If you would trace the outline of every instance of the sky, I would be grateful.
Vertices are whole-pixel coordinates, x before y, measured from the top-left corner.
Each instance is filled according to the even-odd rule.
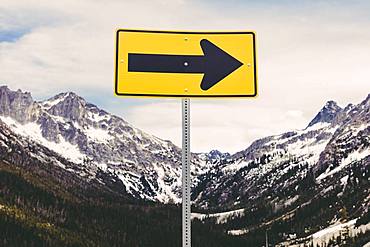
[[[358,103],[370,93],[370,1],[359,1],[281,1],[263,0],[259,1],[175,0],[104,0],[68,0],[60,1],[38,0],[0,0],[0,84],[8,85],[13,90],[20,89],[31,92],[35,99],[40,100],[48,98],[60,92],[73,91],[102,108],[123,118],[138,128],[179,145],[181,144],[181,101],[176,99],[120,98],[113,95],[115,47],[115,30],[120,28],[159,30],[254,30],[257,35],[257,46],[259,97],[255,99],[209,100],[191,100],[191,147],[193,152],[205,152],[216,149],[226,152],[235,152],[247,148],[255,139],[305,127],[327,100],[336,100],[341,107],[351,102]]]

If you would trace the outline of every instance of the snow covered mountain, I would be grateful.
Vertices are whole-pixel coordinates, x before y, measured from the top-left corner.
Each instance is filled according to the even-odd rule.
[[[358,105],[349,105],[343,109],[331,100],[324,106],[305,129],[285,133],[256,140],[253,144],[243,151],[230,155],[216,155],[213,161],[214,167],[200,177],[198,185],[193,191],[192,197],[198,208],[192,217],[206,223],[213,223],[230,235],[237,235],[243,238],[246,246],[260,246],[265,240],[264,238],[268,231],[270,241],[278,246],[363,246],[357,244],[370,242],[370,95]],[[353,238],[363,239],[355,244]]]
[[[139,130],[122,119],[109,113],[86,101],[81,97],[71,92],[59,94],[47,100],[38,102],[33,99],[30,93],[11,90],[3,85],[0,89],[0,120],[15,134],[32,143],[35,142],[54,152],[68,162],[68,168],[83,177],[100,180],[97,175],[101,171],[122,182],[126,192],[134,197],[163,202],[180,202],[181,170],[181,150],[169,141],[165,141]],[[272,189],[278,191],[289,187],[301,180],[311,172],[320,180],[332,175],[350,163],[364,158],[369,155],[370,112],[370,96],[358,105],[350,105],[343,109],[331,100],[322,108],[304,130],[291,131],[275,136],[259,139],[246,149],[234,154],[223,153],[214,150],[206,154],[192,154],[193,199],[200,208],[217,208],[221,205],[232,208],[245,204],[247,200],[256,199]],[[6,136],[2,135],[0,140],[3,144],[6,140]],[[56,165],[67,167],[62,161]],[[42,160],[44,155],[33,155]]]
[[[363,102],[355,106],[351,104],[342,109],[334,101],[329,101],[314,118],[305,129],[287,132],[279,135],[267,137],[257,140],[245,150],[215,160],[217,165],[202,176],[200,187],[194,191],[193,198],[198,206],[205,208],[217,208],[219,204],[234,207],[240,204],[244,205],[248,201],[263,197],[265,192],[268,193],[281,191],[296,185],[310,173],[319,181],[340,171],[352,162],[359,161],[370,155],[370,94]]]
[[[219,226],[227,234],[245,236],[251,246],[262,241],[253,238],[272,228],[277,241],[304,242],[316,232],[334,225],[342,225],[349,220],[368,223],[370,201],[370,94],[362,103],[341,108],[334,101],[328,101],[305,129],[292,131],[257,140],[244,150],[234,154],[224,153],[214,150],[208,153],[192,154],[192,198],[197,212],[192,215],[193,220],[208,221]],[[0,161],[29,168],[35,164],[40,174],[49,173],[69,186],[95,186],[125,197],[168,203],[179,203],[181,199],[181,150],[173,144],[137,129],[121,118],[98,108],[72,92],[62,93],[41,102],[34,101],[30,93],[10,90],[7,86],[0,86]],[[290,231],[294,239],[283,234]],[[348,218],[341,215],[344,209],[348,214]]]
[[[71,92],[59,94],[45,101],[37,102],[32,99],[31,94],[20,91],[13,91],[3,85],[0,89],[0,120],[4,123],[15,133],[32,142],[36,142],[53,151],[75,165],[68,169],[73,169],[81,176],[96,177],[98,171],[100,170],[119,178],[122,182],[127,192],[135,197],[162,202],[179,202],[180,198],[181,150],[169,141],[165,141],[144,132],[132,126],[121,118],[108,113],[89,103],[79,96]],[[199,172],[204,169],[200,167],[203,163],[194,155],[193,160],[193,172]],[[87,171],[81,173],[77,171],[82,167]],[[1,135],[0,140],[7,138]],[[66,164],[57,163],[62,167]],[[43,159],[41,154],[38,158]]]

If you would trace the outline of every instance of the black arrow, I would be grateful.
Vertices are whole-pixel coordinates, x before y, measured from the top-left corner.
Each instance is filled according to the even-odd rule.
[[[203,51],[204,55],[175,55],[151,54],[129,53],[128,56],[128,72],[148,72],[171,73],[203,73],[204,75],[200,86],[202,90],[208,90],[224,78],[244,64],[242,63],[206,39],[200,41],[200,45]]]

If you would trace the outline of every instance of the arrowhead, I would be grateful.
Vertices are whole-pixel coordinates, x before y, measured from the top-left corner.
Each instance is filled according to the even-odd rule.
[[[204,54],[204,75],[200,86],[202,90],[207,90],[215,85],[224,78],[243,65],[243,64],[232,56],[221,49],[206,39],[202,39],[200,43],[202,49]]]

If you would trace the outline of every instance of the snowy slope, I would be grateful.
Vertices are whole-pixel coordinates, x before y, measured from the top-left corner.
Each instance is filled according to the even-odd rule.
[[[77,167],[84,167],[91,176],[98,176],[99,169],[117,178],[124,184],[126,191],[134,197],[163,202],[180,202],[181,190],[181,150],[173,144],[137,129],[118,116],[113,115],[88,102],[72,92],[62,93],[41,102],[36,102],[29,93],[11,90],[4,85],[0,89],[0,121],[6,124],[13,132],[26,138],[31,142],[36,142],[53,151]],[[305,129],[286,132],[282,134],[257,140],[245,150],[232,154],[224,153],[214,150],[206,154],[192,154],[193,191],[192,198],[198,206],[205,208],[216,208],[219,212],[232,210],[244,204],[249,200],[256,200],[268,194],[273,194],[294,186],[309,174],[314,173],[318,182],[323,182],[355,161],[365,159],[369,154],[370,119],[369,114],[369,97],[358,105],[348,105],[344,110],[331,100],[323,107]],[[285,208],[284,203],[276,204]]]
[[[363,160],[370,155],[370,96],[358,105],[351,104],[344,108],[340,108],[335,102],[329,100],[305,129],[287,132],[280,135],[272,136],[257,140],[247,149],[232,155],[218,156],[214,161],[217,165],[211,170],[202,176],[201,188],[194,191],[193,198],[197,204],[204,208],[217,208],[220,204],[232,209],[248,202],[247,198],[252,201],[261,198],[266,194],[271,195],[298,185],[301,180],[311,174],[315,177],[317,182],[322,182],[326,178],[332,177],[336,173],[340,172],[350,164],[359,160]]]
[[[278,247],[288,246],[293,247],[297,247],[306,246],[310,244],[314,246],[323,246],[328,245],[330,240],[341,238],[345,235],[350,235],[348,236],[354,237],[360,234],[365,232],[370,231],[370,223],[365,225],[355,226],[357,219],[354,219],[343,223],[339,222],[335,222],[335,223],[313,234],[312,234],[305,238],[297,239],[292,240],[283,242],[276,245]]]
[[[162,202],[180,202],[181,169],[180,164],[181,158],[180,149],[169,141],[165,141],[144,132],[134,127],[122,119],[109,113],[86,101],[81,97],[71,92],[62,93],[44,101],[38,102],[34,101],[29,93],[25,93],[19,90],[13,91],[4,86],[0,88],[0,120],[6,124],[15,133],[34,141],[54,151],[76,165],[90,167],[92,174],[98,168],[108,173],[112,173],[120,179],[125,186],[127,192],[135,197]],[[194,155],[192,171],[200,173],[204,171],[205,163]]]
[[[221,224],[227,222],[228,220],[243,216],[244,216],[244,209],[237,209],[239,210],[234,210],[226,212],[216,213],[207,214],[197,213],[192,213],[191,216],[192,220],[193,220],[197,219],[202,221],[206,219],[212,219],[212,218],[216,219],[216,224]]]

